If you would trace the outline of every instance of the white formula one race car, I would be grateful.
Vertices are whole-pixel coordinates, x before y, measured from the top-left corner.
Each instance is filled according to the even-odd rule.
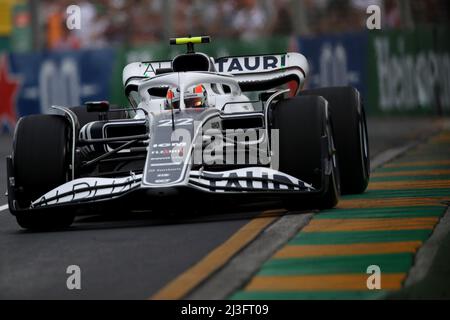
[[[33,115],[21,118],[16,125],[12,155],[7,158],[9,212],[15,215],[20,226],[31,229],[49,229],[69,226],[76,215],[106,212],[113,210],[160,210],[190,207],[215,208],[229,203],[275,201],[288,210],[332,208],[337,204],[340,194],[361,193],[365,191],[369,178],[369,161],[366,119],[359,91],[350,87],[336,87],[301,91],[308,73],[308,62],[303,55],[296,53],[227,57],[216,59],[194,51],[194,43],[209,43],[209,37],[171,38],[171,44],[187,44],[187,53],[176,56],[173,60],[130,63],[123,71],[124,90],[132,106],[125,108],[112,108],[107,101],[91,102],[81,107],[52,106],[60,113],[51,115]]]

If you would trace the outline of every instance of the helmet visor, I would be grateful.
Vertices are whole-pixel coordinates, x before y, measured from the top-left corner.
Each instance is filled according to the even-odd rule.
[[[200,97],[195,97],[191,98],[187,98],[184,100],[186,109],[187,108],[200,108],[204,107],[204,98]]]

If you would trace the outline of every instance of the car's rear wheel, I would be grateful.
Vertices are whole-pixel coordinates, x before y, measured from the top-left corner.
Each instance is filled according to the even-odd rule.
[[[356,194],[363,193],[368,186],[370,174],[370,165],[369,148],[366,118],[364,108],[358,90],[352,87],[331,87],[308,90],[300,93],[301,96],[322,96],[328,101],[334,128],[334,134],[339,162],[341,182],[341,189],[343,194]]]
[[[19,208],[28,208],[32,202],[52,189],[68,181],[70,157],[71,154],[69,144],[71,132],[69,122],[65,117],[57,115],[31,115],[20,119],[16,127],[13,146],[13,153],[12,157],[15,181],[17,190],[16,195]],[[55,213],[45,212],[38,213],[28,212],[17,212],[16,217],[20,226],[29,229],[49,229],[69,226],[73,222],[74,216],[73,212],[61,211]]]
[[[290,196],[285,199],[285,204],[288,209],[313,208],[323,209],[332,208],[337,204],[340,194],[337,158],[334,151],[333,129],[328,114],[326,101],[321,97],[307,96],[309,97],[296,97],[279,102],[274,106],[272,115],[273,129],[279,129],[279,146],[278,151],[279,170],[312,185],[316,189],[323,189],[323,194],[318,197],[310,197],[307,201],[305,196]],[[328,146],[328,150],[324,150],[324,142]],[[324,175],[326,180],[321,180]]]

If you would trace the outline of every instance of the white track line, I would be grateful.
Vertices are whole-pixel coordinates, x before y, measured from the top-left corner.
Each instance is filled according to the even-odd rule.
[[[0,206],[0,212],[1,212],[8,209],[8,207],[9,209],[8,204]]]

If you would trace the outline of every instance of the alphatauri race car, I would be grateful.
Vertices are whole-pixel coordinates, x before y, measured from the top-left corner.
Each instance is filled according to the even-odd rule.
[[[69,226],[77,215],[108,212],[112,210],[147,211],[186,208],[218,208],[228,204],[275,201],[288,210],[333,208],[342,194],[364,193],[369,181],[369,152],[365,114],[359,92],[353,87],[338,87],[302,90],[309,71],[307,59],[298,52],[214,58],[194,50],[194,44],[210,42],[210,37],[171,38],[171,44],[187,45],[187,52],[167,61],[138,62],[127,65],[123,71],[124,91],[131,105],[125,108],[113,107],[106,101],[89,102],[80,107],[53,106],[55,114],[33,115],[20,118],[15,129],[12,155],[7,158],[8,207],[21,227],[29,229],[49,229]]]

